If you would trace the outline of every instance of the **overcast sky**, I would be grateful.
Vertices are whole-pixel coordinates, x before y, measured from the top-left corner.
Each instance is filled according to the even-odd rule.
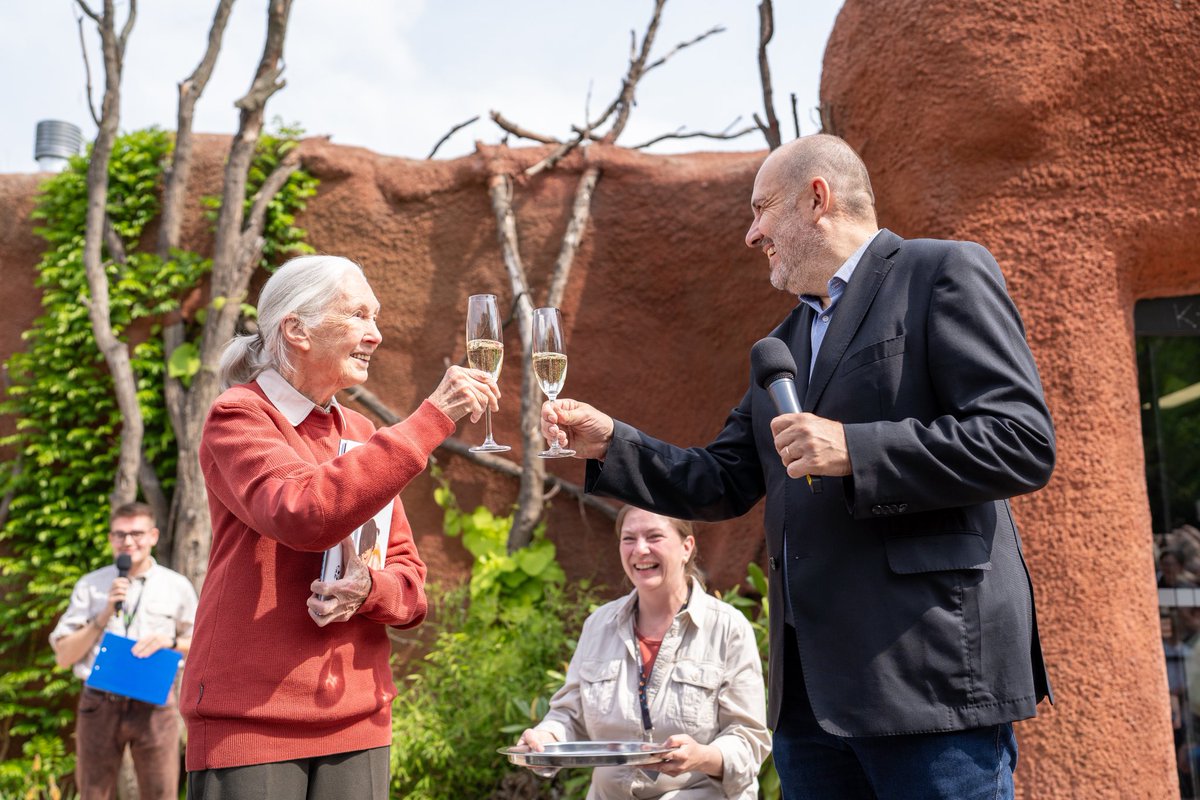
[[[267,103],[267,117],[301,125],[309,134],[328,134],[338,143],[364,146],[384,154],[422,158],[451,127],[479,113],[483,119],[458,133],[438,151],[438,158],[468,154],[476,141],[497,142],[503,134],[485,115],[493,108],[530,129],[560,137],[613,100],[628,62],[631,30],[643,32],[654,5],[650,0],[296,0],[284,53],[286,87]],[[679,53],[645,78],[621,143],[630,146],[675,129],[722,131],[740,116],[739,129],[763,106],[757,64],[758,0],[668,0],[652,58],[719,24],[727,30]],[[36,172],[33,149],[36,122],[45,118],[76,122],[89,142],[96,134],[87,107],[74,0],[0,0],[0,95],[4,106],[0,132],[0,172]],[[128,47],[121,117],[121,130],[174,125],[177,82],[192,72],[201,57],[216,0],[142,0]],[[842,0],[775,0],[776,33],[769,49],[777,111],[787,139],[793,131],[789,94],[796,93],[801,134],[813,133],[823,50]],[[233,133],[238,119],[232,103],[246,92],[261,52],[266,16],[264,0],[237,0],[214,75],[196,111],[195,130]],[[764,148],[762,135],[755,133],[733,142],[692,139],[656,144],[651,152]],[[97,103],[102,86],[94,26],[85,19]],[[117,0],[122,21],[129,1]]]

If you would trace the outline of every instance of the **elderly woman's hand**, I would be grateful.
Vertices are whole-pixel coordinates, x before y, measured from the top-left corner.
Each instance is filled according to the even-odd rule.
[[[351,538],[347,537],[340,545],[342,562],[345,571],[343,577],[334,582],[313,581],[310,587],[312,594],[307,600],[308,613],[319,627],[323,627],[331,623],[348,620],[361,606],[369,594],[372,584],[370,572],[357,555]]]
[[[498,404],[500,392],[494,379],[486,372],[455,366],[448,369],[439,385],[428,399],[455,422],[469,414],[472,423],[476,422],[483,416],[485,409],[490,407],[493,412],[500,410]]]

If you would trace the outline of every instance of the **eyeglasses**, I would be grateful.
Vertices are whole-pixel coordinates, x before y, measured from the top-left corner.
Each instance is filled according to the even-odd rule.
[[[147,530],[117,531],[110,531],[110,538],[116,541],[122,541],[129,536],[136,542],[141,542],[147,535],[151,531]]]

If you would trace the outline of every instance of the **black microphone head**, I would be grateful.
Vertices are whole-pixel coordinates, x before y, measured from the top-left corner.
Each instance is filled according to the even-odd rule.
[[[122,553],[117,556],[115,563],[120,576],[125,577],[131,568],[132,564],[131,556],[127,553]]]
[[[751,358],[752,374],[755,384],[764,389],[775,380],[782,378],[795,379],[797,369],[795,361],[787,345],[780,339],[773,337],[766,337],[755,343],[751,350]]]

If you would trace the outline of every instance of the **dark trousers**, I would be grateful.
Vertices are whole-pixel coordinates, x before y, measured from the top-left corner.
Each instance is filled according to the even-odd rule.
[[[76,780],[81,800],[111,800],[115,798],[119,772],[125,746],[130,746],[141,800],[177,800],[179,787],[180,733],[178,713],[174,706],[162,707],[90,689],[85,686],[79,700],[76,725]]]
[[[825,732],[816,720],[803,682],[794,630],[787,625],[785,641],[785,692],[778,724],[773,736],[773,758],[782,783],[785,800],[1011,800],[1014,796],[1013,774],[1018,756],[1011,724],[942,733],[867,737],[838,737]]]
[[[188,772],[188,800],[347,800],[388,800],[390,772],[390,746],[365,750],[273,763]]]

